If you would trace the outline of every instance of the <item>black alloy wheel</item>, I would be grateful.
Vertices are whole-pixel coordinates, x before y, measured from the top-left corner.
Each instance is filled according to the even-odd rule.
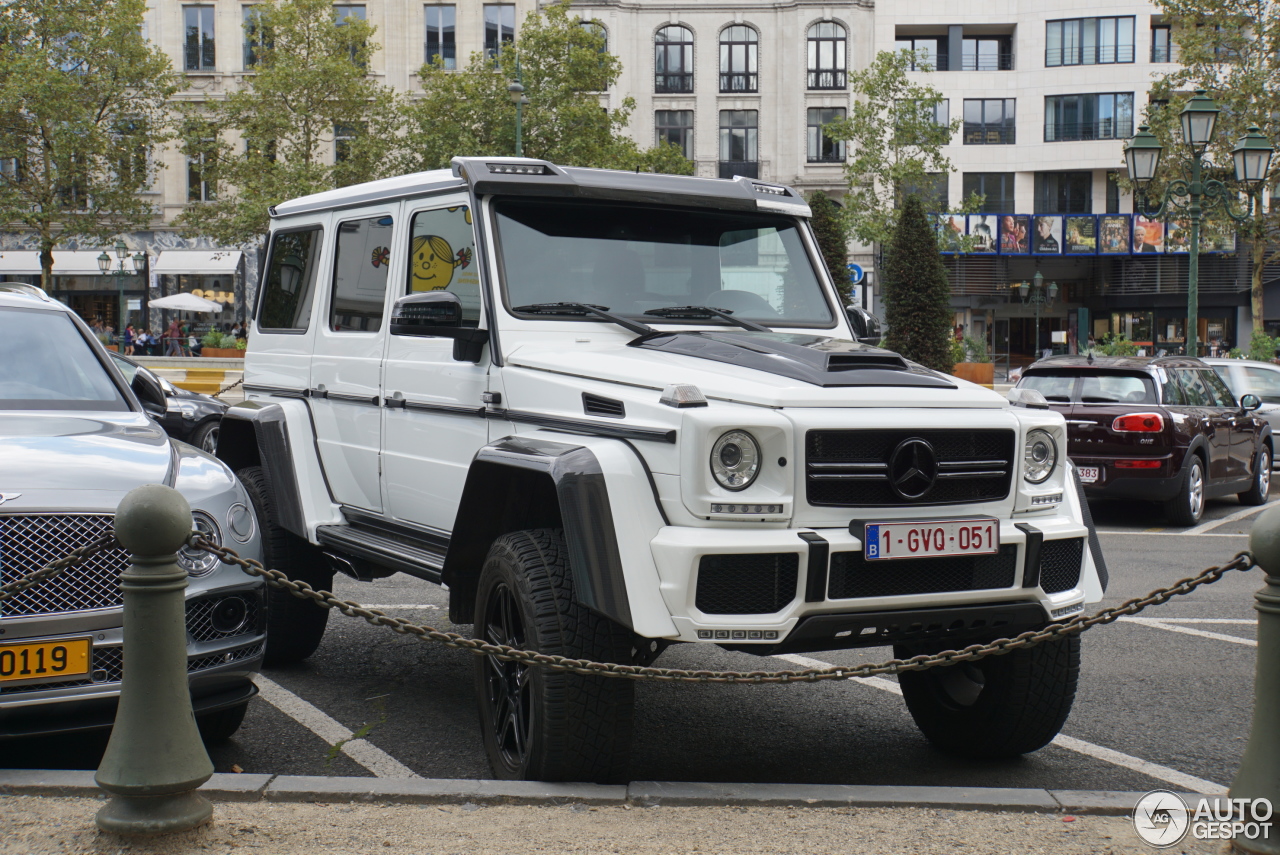
[[[531,668],[516,662],[502,660],[490,653],[484,659],[484,682],[487,717],[491,723],[495,745],[505,766],[513,770],[525,767],[530,737],[532,703],[531,692]],[[487,617],[482,637],[491,644],[525,649],[526,632],[515,595],[507,584],[503,583],[491,589],[484,611]]]

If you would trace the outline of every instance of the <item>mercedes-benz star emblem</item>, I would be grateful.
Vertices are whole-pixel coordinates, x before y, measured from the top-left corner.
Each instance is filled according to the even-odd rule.
[[[3,505],[6,501],[15,500],[23,495],[19,493],[0,493],[0,505]]]
[[[931,490],[937,478],[938,468],[936,456],[932,447],[926,440],[919,438],[910,438],[901,442],[894,450],[889,459],[889,473],[890,485],[897,495],[906,500],[915,500],[922,497]]]

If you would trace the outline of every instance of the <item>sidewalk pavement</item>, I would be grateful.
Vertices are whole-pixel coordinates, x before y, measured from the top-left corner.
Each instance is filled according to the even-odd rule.
[[[1156,851],[1139,839],[1128,816],[1141,793],[1023,789],[635,782],[624,786],[491,781],[277,776],[256,774],[216,774],[201,790],[215,803],[214,822],[194,831],[153,839],[129,839],[98,833],[92,820],[105,795],[94,786],[91,772],[0,770],[0,855],[175,853],[257,851],[269,855],[393,852],[420,854],[631,853],[638,855],[800,855],[960,855],[1076,855],[1151,855]],[[1225,852],[1224,844],[1188,840],[1164,852],[1200,855]]]

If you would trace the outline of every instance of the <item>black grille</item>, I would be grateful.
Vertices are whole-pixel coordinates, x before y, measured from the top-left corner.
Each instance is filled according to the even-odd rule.
[[[257,632],[261,610],[259,597],[255,594],[238,594],[222,597],[205,597],[189,600],[186,605],[186,629],[192,640],[199,642],[218,640]],[[245,618],[240,626],[229,631],[219,631],[214,625],[213,618],[215,609],[228,600],[239,600],[245,609]]]
[[[0,695],[8,695],[23,692],[32,692],[120,682],[123,674],[123,648],[118,646],[93,647],[91,654],[91,672],[88,678],[50,683],[26,684],[5,687],[0,684]],[[260,643],[226,652],[188,660],[187,672],[191,673],[223,665],[252,659],[262,654],[264,643]]]
[[[625,418],[625,408],[623,402],[587,393],[582,393],[584,412],[589,415],[617,418]]]
[[[1048,540],[1043,542],[1040,555],[1040,584],[1045,593],[1055,593],[1072,589],[1078,585],[1080,577],[1083,553],[1083,538],[1059,540]]]
[[[1008,495],[1015,461],[1015,432],[1001,429],[959,430],[874,429],[870,430],[813,430],[806,433],[806,474],[807,498],[810,505],[840,507],[886,507],[922,504],[944,505],[1001,500]],[[915,500],[902,499],[890,486],[888,474],[890,457],[901,442],[911,438],[923,439],[933,448],[938,464],[938,476],[932,487]]]
[[[9,582],[43,567],[74,549],[113,532],[113,516],[104,514],[0,514],[0,582]],[[127,556],[123,549],[116,547],[100,552],[42,584],[26,590],[0,604],[0,617],[54,614],[122,606],[120,576],[127,564]]]
[[[828,591],[829,600],[1008,588],[1014,584],[1017,564],[1017,546],[1010,544],[1001,547],[999,554],[866,561],[861,552],[841,552],[831,555]]]
[[[699,566],[696,596],[696,607],[705,614],[770,614],[778,612],[797,597],[799,555],[795,553],[775,553],[771,554],[707,555],[702,557]]]

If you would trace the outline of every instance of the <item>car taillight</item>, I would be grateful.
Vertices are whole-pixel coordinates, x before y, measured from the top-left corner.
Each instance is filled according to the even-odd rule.
[[[1116,468],[1129,469],[1155,469],[1161,466],[1161,460],[1116,460],[1113,464]]]
[[[1158,432],[1164,428],[1162,415],[1155,413],[1138,413],[1117,417],[1112,424],[1112,430],[1119,432]]]

